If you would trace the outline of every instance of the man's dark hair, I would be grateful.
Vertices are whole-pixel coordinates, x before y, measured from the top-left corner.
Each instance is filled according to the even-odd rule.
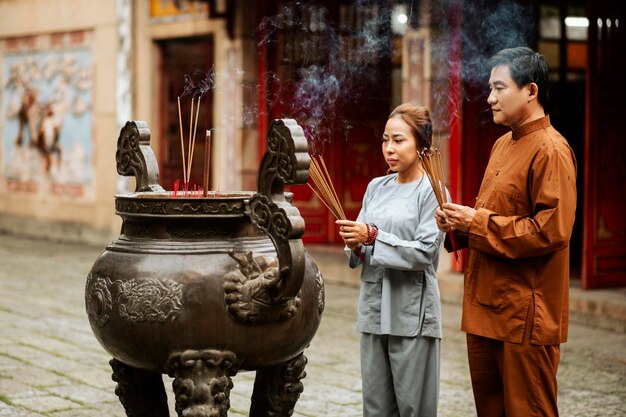
[[[520,89],[530,83],[535,83],[538,87],[538,102],[545,108],[548,102],[549,72],[548,65],[543,55],[527,47],[515,47],[501,50],[491,57],[488,62],[491,68],[501,65],[508,66],[513,80]]]

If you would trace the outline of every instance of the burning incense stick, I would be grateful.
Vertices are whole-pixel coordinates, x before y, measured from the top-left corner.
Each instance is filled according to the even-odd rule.
[[[183,174],[183,179],[187,178],[186,169],[185,155],[183,130],[182,119],[180,101],[180,95],[178,98],[178,107],[179,123],[180,129],[181,151],[182,158]]]
[[[316,195],[329,210],[336,219],[346,220],[346,217],[328,171],[325,164],[322,156],[310,155],[311,159],[310,170],[310,178],[313,183],[309,182],[307,183],[312,190]]]
[[[191,147],[193,124],[194,97],[192,95],[191,105],[190,118],[189,139],[187,149],[188,147],[187,160],[187,175],[183,178],[184,184],[184,189],[188,191],[189,180],[190,174],[189,169],[189,160],[192,159],[191,151]]]
[[[211,130],[206,130],[205,140],[204,157],[204,164],[203,187],[203,196],[207,198],[209,185],[210,165],[211,140]]]
[[[193,138],[190,142],[190,152],[188,158],[187,180],[188,184],[190,180],[191,171],[193,160],[193,155],[195,147],[195,143],[197,127],[199,111],[201,101],[199,96],[198,98],[195,119],[195,125],[190,127],[190,129],[193,128]],[[193,116],[193,97],[192,99],[192,118]],[[191,137],[191,131],[190,134]]]

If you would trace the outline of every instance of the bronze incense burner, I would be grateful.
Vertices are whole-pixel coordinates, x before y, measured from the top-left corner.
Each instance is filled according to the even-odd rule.
[[[292,194],[283,191],[285,184],[306,184],[310,160],[302,128],[293,119],[274,120],[267,135],[267,149],[260,165],[256,192],[209,193],[206,197],[174,196],[159,185],[158,165],[149,144],[150,133],[146,124],[140,121],[130,122],[121,130],[117,145],[116,161],[118,174],[136,177],[136,192],[115,197],[116,212],[123,220],[121,235],[107,247],[93,266],[87,278],[85,298],[90,325],[97,339],[110,354],[116,390],[128,416],[169,417],[169,411],[161,374],[166,373],[172,378],[178,416],[227,416],[232,379],[239,371],[257,371],[249,416],[290,416],[301,392],[306,358],[303,354],[318,328],[324,307],[324,290],[322,277],[313,259],[305,250],[301,239],[305,223],[292,203]]]

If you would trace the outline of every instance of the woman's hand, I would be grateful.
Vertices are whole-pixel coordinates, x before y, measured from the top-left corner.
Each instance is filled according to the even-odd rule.
[[[445,216],[445,223],[453,230],[457,229],[465,232],[469,231],[470,226],[474,217],[476,210],[470,207],[451,203],[443,203],[443,213]],[[438,227],[440,225],[439,218],[437,218]],[[438,208],[436,215],[441,212]]]
[[[435,217],[438,228],[443,232],[446,233],[452,229],[451,225],[447,222],[447,217],[445,213],[441,208],[437,208],[435,212]]]
[[[368,229],[367,224],[348,220],[336,220],[335,224],[339,225],[339,234],[346,246],[353,250],[366,242],[368,238]]]

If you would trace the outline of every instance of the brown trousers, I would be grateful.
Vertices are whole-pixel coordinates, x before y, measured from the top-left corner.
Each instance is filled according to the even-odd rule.
[[[531,303],[526,329],[521,344],[504,342],[467,333],[468,358],[475,402],[478,417],[558,417],[557,396],[557,382],[556,375],[560,357],[560,345],[530,345],[531,332],[530,330],[533,317],[534,303]]]

